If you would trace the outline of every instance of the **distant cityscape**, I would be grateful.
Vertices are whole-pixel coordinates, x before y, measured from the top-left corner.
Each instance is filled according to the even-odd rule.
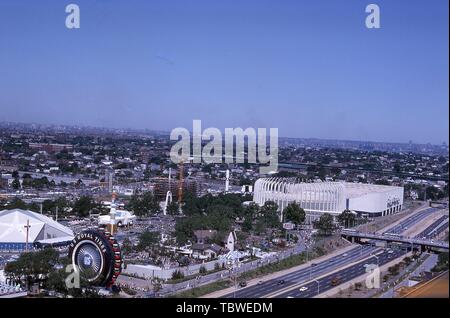
[[[420,285],[436,277],[448,263],[448,195],[449,159],[448,146],[284,138],[280,138],[278,171],[269,175],[259,174],[258,164],[241,163],[215,164],[184,162],[174,165],[169,155],[172,142],[166,132],[141,131],[55,125],[0,123],[0,265],[3,295],[18,297],[32,293],[51,297],[82,296],[80,290],[50,284],[54,279],[24,284],[12,264],[22,264],[23,252],[32,251],[37,259],[59,263],[62,255],[80,253],[86,233],[115,233],[112,253],[120,253],[117,270],[95,282],[98,286],[83,291],[93,297],[108,297],[116,293],[125,297],[163,297],[174,295],[189,297],[208,292],[210,297],[265,297],[270,293],[284,298],[315,297],[314,276],[322,283],[321,295],[340,297],[335,288],[348,290],[348,297],[371,297],[378,294],[396,298],[416,289],[405,288],[414,281]],[[383,280],[387,282],[402,277],[394,295],[380,286],[373,290],[361,285],[357,279],[360,269],[373,259],[378,254],[378,262],[393,264],[384,269]],[[306,276],[303,269],[296,270],[297,282],[303,282],[300,292],[277,271],[307,263],[318,256],[327,258]],[[423,263],[428,265],[415,279],[403,275]],[[49,277],[65,275],[58,266],[43,273]],[[342,260],[329,265],[336,250],[340,251]],[[325,275],[331,269],[338,270],[339,275]],[[41,254],[53,247],[57,254]],[[350,272],[345,266],[359,261]],[[375,237],[386,245],[373,244]],[[269,274],[276,278],[265,278],[263,273]],[[75,247],[67,246],[73,240]]]
[[[88,299],[102,315],[195,314],[206,317],[216,314],[255,313],[322,314],[325,309],[348,316],[370,313],[416,315],[419,308],[430,315],[439,313],[438,301],[425,304],[396,301],[392,312],[380,301],[380,306],[370,299],[439,298],[449,301],[449,67],[448,24],[449,1],[333,1],[327,0],[173,1],[155,0],[119,1],[14,1],[0,1],[0,303],[2,318],[29,309],[31,313],[93,315],[86,301],[77,307],[74,297]],[[364,298],[362,310],[343,300]],[[57,298],[70,303],[61,311],[53,305]],[[329,305],[322,298],[341,299]],[[101,297],[115,303],[101,304]],[[33,303],[45,306],[34,311]]]
[[[367,141],[345,140],[322,139],[312,138],[304,138],[280,137],[280,145],[287,146],[292,145],[314,147],[326,147],[361,150],[376,151],[405,152],[411,152],[427,154],[448,154],[449,150],[449,146],[445,141],[440,144],[433,144],[429,143],[425,144],[415,143],[412,140],[407,143]],[[170,131],[157,131],[149,129],[115,128],[107,128],[87,126],[65,125],[49,124],[27,123],[10,122],[0,121],[0,127],[3,129],[8,129],[12,132],[18,130],[22,132],[29,132],[45,130],[57,133],[64,133],[77,132],[78,134],[101,133],[108,134],[108,133],[128,135],[127,134],[138,136],[142,134],[168,136]]]

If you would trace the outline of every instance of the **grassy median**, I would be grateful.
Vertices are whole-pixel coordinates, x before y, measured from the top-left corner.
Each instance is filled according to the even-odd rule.
[[[227,280],[221,280],[223,281],[219,281],[208,284],[198,287],[187,290],[170,296],[167,297],[169,298],[196,298],[213,292],[219,290],[227,288],[231,286],[232,285],[231,281]]]

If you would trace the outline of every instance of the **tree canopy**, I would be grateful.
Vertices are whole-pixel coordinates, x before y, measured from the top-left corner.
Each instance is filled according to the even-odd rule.
[[[46,249],[36,252],[29,252],[21,254],[19,258],[15,261],[7,263],[4,270],[7,277],[15,282],[24,284],[30,288],[32,284],[45,280],[54,269],[54,266],[59,262],[59,253],[53,249]]]
[[[319,219],[313,222],[313,224],[314,228],[319,230],[320,234],[323,235],[327,236],[331,235],[335,227],[333,220],[333,216],[328,213],[326,213],[321,215]]]
[[[135,215],[140,216],[145,216],[157,214],[161,210],[158,202],[154,195],[150,192],[146,192],[141,195],[134,194],[131,198],[128,204],[127,208],[133,211]]]
[[[292,202],[284,209],[283,213],[286,221],[294,223],[295,225],[299,225],[305,221],[305,214],[306,216],[304,209],[300,207],[297,203],[293,202]]]
[[[77,200],[75,201],[72,212],[74,213],[81,217],[85,217],[88,216],[91,210],[96,207],[96,205],[92,197],[88,196],[82,196]]]
[[[356,219],[356,215],[350,211],[351,210],[345,209],[337,218],[337,219],[339,223],[340,224],[346,228],[352,227],[355,226]]]

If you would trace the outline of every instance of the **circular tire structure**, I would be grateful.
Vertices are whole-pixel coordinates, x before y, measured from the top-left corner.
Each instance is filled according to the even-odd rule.
[[[122,269],[122,255],[118,244],[114,237],[107,231],[99,229],[100,230],[88,230],[80,232],[73,240],[69,246],[69,251],[68,256],[76,272],[79,272],[80,278],[87,281],[93,286],[105,287],[109,288],[113,286]]]

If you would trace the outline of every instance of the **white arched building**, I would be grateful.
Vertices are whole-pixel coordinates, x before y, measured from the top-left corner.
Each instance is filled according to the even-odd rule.
[[[353,211],[362,216],[374,217],[391,214],[401,210],[403,203],[403,187],[386,186],[369,184],[340,182],[328,182],[300,183],[294,178],[263,178],[256,181],[254,187],[254,195],[253,199],[255,203],[262,205],[267,201],[274,201],[278,205],[280,213],[280,219],[283,219],[282,212],[287,205],[292,202],[296,202],[304,209],[307,214],[306,222],[309,223],[318,218],[324,213],[328,213],[336,216],[348,209]]]

